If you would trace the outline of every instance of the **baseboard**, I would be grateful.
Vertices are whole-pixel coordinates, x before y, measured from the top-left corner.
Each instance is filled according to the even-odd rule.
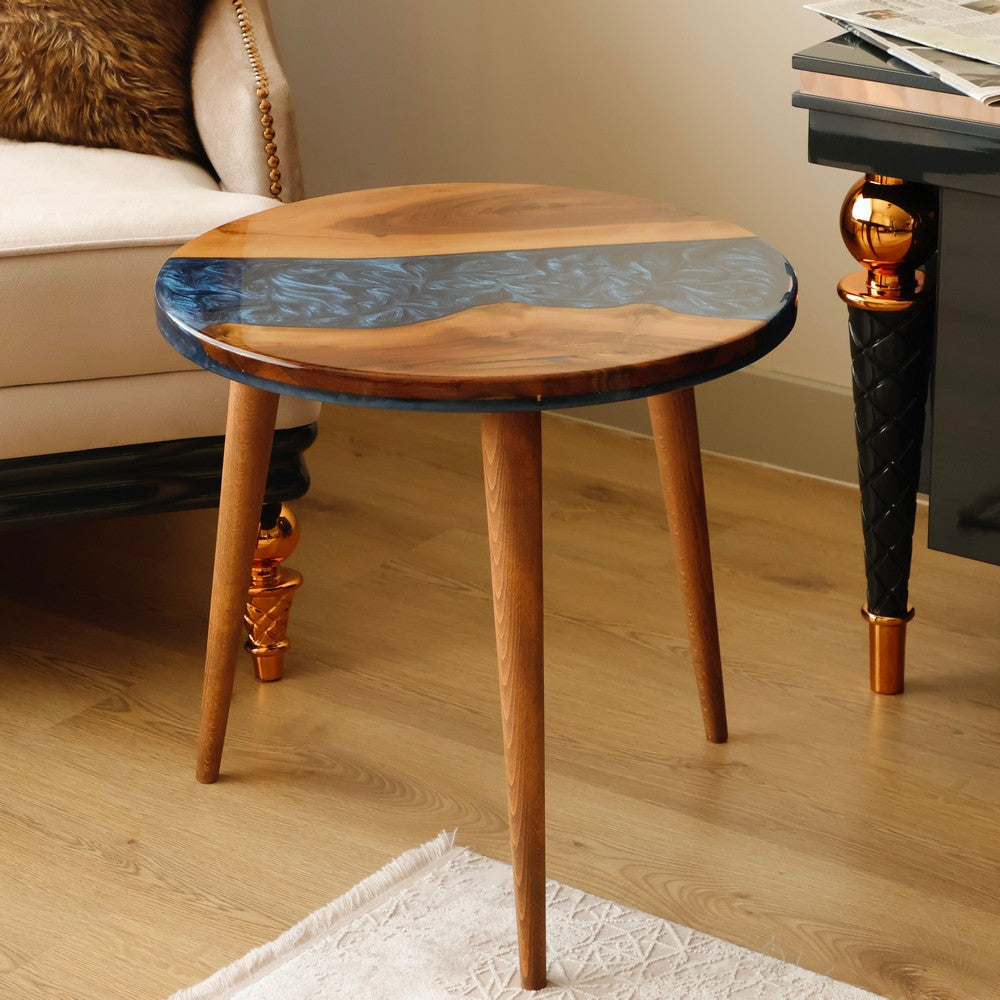
[[[844,482],[857,484],[857,456],[854,436],[852,390],[768,372],[742,371],[696,388],[702,449]],[[651,433],[647,409],[643,399],[564,411],[568,416],[647,435]]]

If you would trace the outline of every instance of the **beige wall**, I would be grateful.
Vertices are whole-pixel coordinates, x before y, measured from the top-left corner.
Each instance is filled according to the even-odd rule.
[[[790,66],[792,52],[834,34],[820,16],[803,11],[799,0],[699,0],[362,0],[270,0],[298,107],[308,188],[313,194],[373,185],[442,180],[503,179],[592,186],[667,199],[743,224],[781,249],[795,265],[801,281],[800,322],[787,343],[757,365],[757,373],[844,396],[849,379],[844,315],[833,289],[839,277],[853,267],[837,236],[837,213],[851,175],[806,163],[806,113],[789,106],[797,78]]]

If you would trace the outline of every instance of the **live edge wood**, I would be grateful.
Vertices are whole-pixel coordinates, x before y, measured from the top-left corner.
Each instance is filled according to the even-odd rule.
[[[157,302],[163,334],[189,359],[218,373],[278,391],[340,401],[364,397],[367,405],[468,409],[539,408],[645,395],[712,377],[756,360],[783,339],[795,321],[795,276],[782,256],[742,228],[636,197],[536,185],[446,184],[351,192],[283,206],[224,226],[181,247],[166,263],[157,282]]]
[[[516,905],[522,987],[533,991],[546,985],[543,624],[542,528],[541,521],[541,436],[540,413],[483,414],[482,449],[493,588],[494,616],[500,685],[510,836]]]
[[[229,403],[209,626],[197,761],[197,780],[211,784],[218,779],[242,630],[248,583],[260,520],[260,513],[279,397],[235,382],[230,385]]]
[[[230,258],[261,257],[367,259],[572,246],[751,237],[746,229],[669,205],[653,203],[645,199],[602,192],[537,185],[466,183],[401,186],[352,192],[293,203],[226,224],[189,242],[174,255],[180,257]]]
[[[598,396],[639,386],[683,380],[729,364],[754,348],[758,325],[739,319],[687,315],[656,305],[636,305],[586,310],[505,303],[482,306],[436,319],[388,329],[321,329],[225,324],[204,329],[206,353],[222,365],[274,381],[358,396],[447,401]]]
[[[711,743],[724,743],[728,737],[723,677],[721,661],[695,399],[693,390],[685,389],[649,398],[648,403],[669,524],[685,605],[688,631],[706,737]]]

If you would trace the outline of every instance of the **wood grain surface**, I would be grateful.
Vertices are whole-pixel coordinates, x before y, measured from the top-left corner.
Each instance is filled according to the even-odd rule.
[[[546,983],[546,922],[544,688],[542,525],[542,463],[540,413],[483,414],[481,433],[501,707],[510,840],[520,958],[521,986],[529,990],[541,989]]]
[[[688,630],[706,737],[710,742],[723,743],[728,739],[728,730],[710,546],[694,390],[685,389],[649,398],[649,411],[676,562],[685,604]]]
[[[591,245],[738,238],[753,235],[743,228],[670,205],[657,204],[641,198],[602,192],[538,185],[465,183],[403,186],[336,194],[294,203],[232,222],[194,239],[175,253],[175,257],[378,258]]]
[[[197,780],[208,784],[218,780],[239,648],[244,634],[243,623],[254,551],[261,521],[261,511],[279,398],[234,381],[230,386],[215,557],[196,768]]]
[[[581,311],[525,306],[514,303],[482,307],[442,319],[385,330],[283,328],[233,325],[206,328],[204,345],[207,355],[227,368],[239,363],[240,371],[292,387],[307,386],[329,393],[420,401],[434,398],[443,404],[468,400],[550,399],[554,397],[609,396],[637,385],[655,386],[689,378],[739,359],[747,350],[747,320],[682,315],[658,306],[635,306]],[[328,364],[334,356],[345,360],[341,367]]]
[[[644,395],[711,377],[754,361],[786,337],[795,318],[796,284],[787,260],[749,232],[663,205],[633,197],[542,186],[455,184],[354,192],[288,205],[223,227],[181,248],[161,270],[156,291],[160,326],[168,340],[190,360],[227,377],[277,391],[336,401],[361,398],[377,405],[446,409],[540,409]]]
[[[314,488],[296,507],[303,535],[294,563],[303,573],[285,681],[259,686],[247,657],[238,670],[223,778],[209,787],[191,779],[216,520],[212,511],[25,528],[5,534],[0,613],[5,624],[0,711],[0,997],[57,1000],[132,1000],[166,996],[277,935],[415,844],[457,827],[459,841],[491,857],[510,859],[478,418],[330,408],[311,454]],[[1000,928],[1000,568],[927,550],[925,508],[919,509],[912,584],[920,615],[911,627],[912,682],[903,698],[874,699],[857,669],[868,653],[858,616],[857,490],[707,454],[704,465],[731,728],[726,745],[705,742],[652,440],[543,414],[546,621],[548,874],[562,881],[900,1000],[997,1000]]]

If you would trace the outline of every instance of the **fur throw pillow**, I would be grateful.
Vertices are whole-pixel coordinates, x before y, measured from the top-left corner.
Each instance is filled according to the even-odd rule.
[[[171,157],[204,158],[192,115],[190,77],[191,53],[202,1],[193,0],[0,0],[0,137],[23,141],[33,140],[116,148]]]

